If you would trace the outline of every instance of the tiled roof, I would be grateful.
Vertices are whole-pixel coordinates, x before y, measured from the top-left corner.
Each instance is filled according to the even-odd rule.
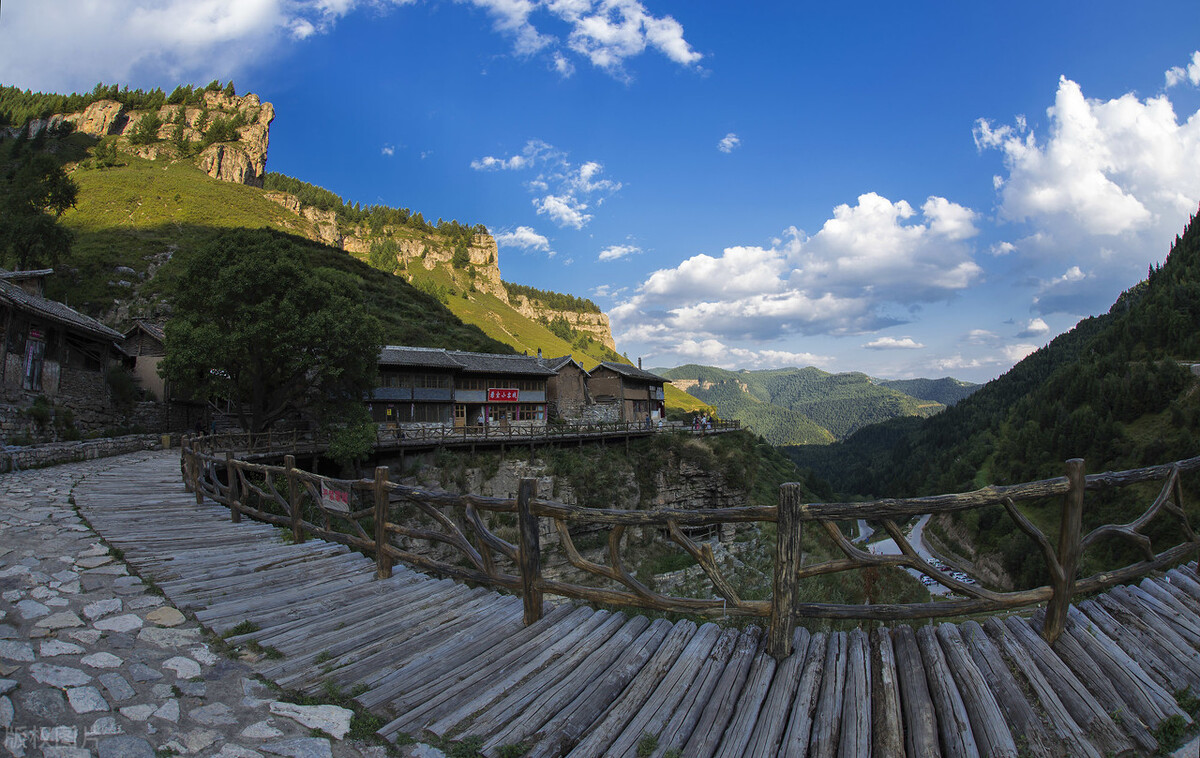
[[[70,308],[64,304],[30,294],[8,281],[0,279],[0,301],[11,303],[15,308],[28,311],[103,339],[119,340],[123,339],[123,335],[99,322]]]
[[[449,356],[446,350],[439,348],[428,348],[397,346],[383,346],[378,362],[382,365],[409,366],[439,368],[458,370],[462,368],[461,364]]]
[[[555,372],[532,356],[478,353],[445,350],[440,348],[425,348],[398,346],[386,346],[381,350],[379,361],[380,365],[440,368],[472,373],[542,376],[552,376]]]
[[[164,322],[146,319],[135,319],[135,326],[129,329],[125,336],[127,339],[133,335],[136,330],[140,329],[154,339],[160,342],[165,342],[165,337]]]
[[[613,371],[625,377],[655,383],[666,383],[668,380],[662,377],[630,365],[616,362],[604,361],[600,365]]]
[[[17,281],[48,276],[54,274],[53,269],[43,269],[41,270],[9,271],[5,270],[0,270],[0,279]]]
[[[544,364],[553,371],[557,373],[568,364],[573,363],[579,365],[573,358],[571,354],[556,358],[548,358],[544,359]],[[581,365],[579,369],[583,370]]]
[[[555,372],[534,357],[522,355],[511,355],[476,353],[460,351],[448,351],[448,354],[463,365],[463,370],[468,373],[519,374],[537,376],[552,376]]]

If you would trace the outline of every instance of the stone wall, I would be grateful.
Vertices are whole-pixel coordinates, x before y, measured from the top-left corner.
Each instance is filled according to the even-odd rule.
[[[0,455],[0,472],[8,473],[14,470],[45,467],[68,462],[97,459],[142,450],[159,449],[163,447],[163,436],[151,434],[141,434],[81,441],[48,443],[20,447],[14,446],[6,447]]]
[[[119,409],[111,403],[95,403],[95,395],[61,392],[51,399],[55,416],[40,426],[29,412],[39,394],[6,385],[0,393],[0,442],[6,444],[13,439],[26,438],[38,442],[56,442],[73,428],[82,435],[95,434],[122,427],[143,429],[146,433],[159,434],[167,430],[191,428],[172,424],[169,411],[165,404],[148,401],[137,403],[130,409]],[[70,411],[70,424],[66,419],[64,411]],[[63,374],[83,373],[67,370]]]

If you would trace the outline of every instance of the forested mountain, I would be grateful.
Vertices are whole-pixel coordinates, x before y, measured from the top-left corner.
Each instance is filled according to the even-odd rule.
[[[1149,277],[1122,294],[1107,314],[1084,320],[949,410],[918,424],[896,422],[868,428],[825,450],[794,449],[793,458],[829,480],[834,489],[848,494],[911,495],[964,490],[988,483],[1011,483],[1061,474],[1063,460],[1082,456],[1091,471],[1130,467],[1194,455],[1200,417],[1190,365],[1200,361],[1200,224],[1193,219],[1172,247],[1165,263],[1151,270]]]
[[[722,417],[737,419],[775,445],[822,445],[850,435],[863,426],[902,416],[930,416],[946,407],[939,401],[920,398],[861,373],[831,374],[812,367],[747,371],[735,371],[691,364],[672,369],[655,369],[656,373],[672,380],[674,385],[715,406]],[[950,380],[913,380],[913,387],[930,395],[940,394],[955,400],[951,387],[961,387],[963,383]]]
[[[963,381],[950,377],[945,377],[938,379],[930,379],[922,378],[902,380],[877,380],[878,385],[890,388],[919,399],[940,403],[946,406],[952,406],[974,393],[981,385]]]
[[[911,496],[970,490],[989,484],[1008,484],[1063,475],[1065,459],[1084,458],[1088,473],[1145,466],[1195,456],[1200,435],[1200,403],[1194,366],[1200,362],[1200,224],[1193,218],[1171,249],[1164,265],[1152,268],[1147,279],[1123,293],[1107,314],[1086,319],[946,412],[925,420],[899,419],[860,430],[845,441],[822,448],[792,447],[786,451],[801,467],[812,470],[842,496]],[[1043,580],[1039,561],[1026,560],[1037,550],[998,508],[956,514],[954,522],[968,552],[998,554],[1010,575],[1026,585]],[[1120,523],[1140,514],[1155,493],[1148,490],[1092,498],[1084,514],[1084,530],[1102,523]],[[1098,565],[1137,559],[1125,544],[1111,544],[1088,559]],[[1055,508],[1049,502],[1047,512],[1031,511],[1026,515],[1053,530]],[[1183,497],[1193,518],[1195,497]]]

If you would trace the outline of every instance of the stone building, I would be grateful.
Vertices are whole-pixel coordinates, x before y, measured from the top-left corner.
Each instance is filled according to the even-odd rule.
[[[111,424],[115,418],[105,372],[121,357],[116,345],[123,339],[120,333],[64,304],[44,298],[44,278],[54,272],[48,269],[35,271],[0,271],[0,304],[4,325],[4,359],[0,364],[0,383],[3,387],[6,412],[12,414],[31,404],[36,397],[43,396],[56,406],[70,409],[79,427],[85,430]]]
[[[588,391],[596,404],[614,403],[618,409],[618,420],[630,422],[656,421],[665,417],[665,397],[664,386],[667,380],[640,368],[621,363],[605,361],[590,370],[587,382]]]

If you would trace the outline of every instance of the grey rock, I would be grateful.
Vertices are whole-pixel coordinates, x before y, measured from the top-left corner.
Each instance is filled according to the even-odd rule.
[[[156,708],[153,704],[141,704],[139,705],[128,706],[120,708],[121,715],[133,721],[140,722],[144,722],[153,714]]]
[[[145,627],[137,634],[138,640],[145,641],[163,648],[179,648],[198,644],[201,640],[199,629],[187,629],[152,627]]]
[[[13,661],[22,662],[33,662],[35,657],[32,645],[30,643],[21,641],[0,640],[0,658]]]
[[[84,625],[83,620],[78,617],[75,613],[67,611],[48,616],[38,621],[36,626],[47,629],[60,629],[80,627]]]
[[[14,716],[15,712],[14,707],[10,699],[6,696],[0,696],[0,729],[7,729],[12,726]]]
[[[39,655],[44,658],[47,657],[54,657],[62,655],[80,655],[86,652],[84,648],[78,645],[59,640],[52,640],[41,643],[39,650]]]
[[[283,736],[284,732],[273,726],[270,719],[266,719],[250,725],[240,732],[238,736],[246,738],[260,740],[274,739]]]
[[[81,629],[68,632],[68,636],[86,645],[93,645],[102,637],[102,632],[92,629]]]
[[[135,663],[130,665],[129,670],[130,677],[136,682],[148,682],[162,679],[163,675],[159,672],[143,663]]]
[[[190,718],[198,723],[208,726],[214,726],[236,724],[238,720],[229,706],[218,702],[194,709],[189,714]]]
[[[143,626],[143,621],[139,616],[132,614],[126,614],[118,616],[112,616],[103,618],[97,621],[92,626],[103,631],[122,632],[128,632],[136,630]]]
[[[155,752],[150,743],[143,739],[130,736],[113,736],[100,739],[97,744],[98,758],[155,758]]]
[[[437,748],[423,743],[419,743],[410,750],[410,758],[446,758],[445,753]]]
[[[318,738],[298,738],[261,745],[261,749],[267,753],[295,758],[332,758],[332,748],[329,740]]]
[[[92,754],[89,749],[70,745],[51,745],[42,747],[42,754],[43,758],[92,758]]]
[[[116,612],[121,610],[122,604],[121,600],[116,598],[111,598],[90,603],[83,608],[83,614],[90,620],[95,620]]]
[[[0,624],[0,640],[13,639],[17,639],[21,637],[19,631],[11,625],[7,624]]]
[[[84,685],[92,680],[92,676],[81,670],[68,667],[51,665],[38,662],[32,664],[29,668],[30,675],[38,682],[61,688]]]
[[[81,714],[109,710],[109,705],[97,688],[90,686],[70,688],[66,690],[68,701],[72,709],[77,713]]]
[[[87,731],[86,735],[90,737],[95,736],[103,736],[124,734],[124,731],[114,717],[110,716],[100,717]]]
[[[105,651],[101,651],[80,658],[81,663],[92,668],[100,668],[104,669],[119,668],[124,662],[121,658]]]
[[[180,715],[178,699],[173,698],[168,700],[154,712],[153,716],[173,723],[177,723]]]
[[[107,691],[111,700],[115,702],[120,702],[134,697],[136,692],[123,676],[114,672],[110,672],[98,676],[98,679]]]
[[[184,695],[197,698],[202,698],[206,697],[207,689],[205,682],[182,681],[176,685]]]
[[[56,689],[41,689],[23,693],[17,698],[22,709],[40,720],[52,723],[60,721],[66,714],[66,701],[62,692]]]
[[[305,706],[281,701],[270,702],[269,709],[272,714],[288,717],[307,727],[321,730],[339,740],[343,739],[349,730],[353,712],[348,709],[332,705]]]
[[[181,656],[176,656],[169,659],[162,664],[162,668],[169,670],[174,671],[179,679],[190,679],[201,675],[201,668],[199,664],[189,658]]]
[[[132,635],[123,633],[110,632],[105,635],[105,639],[109,647],[116,649],[130,649],[134,647],[135,639]]]
[[[50,614],[50,608],[39,602],[29,599],[18,601],[17,606],[18,611],[25,620],[30,620],[43,617]]]
[[[212,758],[263,758],[262,754],[254,750],[238,745],[231,743],[226,743],[218,753],[214,754]]]
[[[0,695],[5,695],[7,694],[17,687],[18,681],[11,679],[0,679]]]

